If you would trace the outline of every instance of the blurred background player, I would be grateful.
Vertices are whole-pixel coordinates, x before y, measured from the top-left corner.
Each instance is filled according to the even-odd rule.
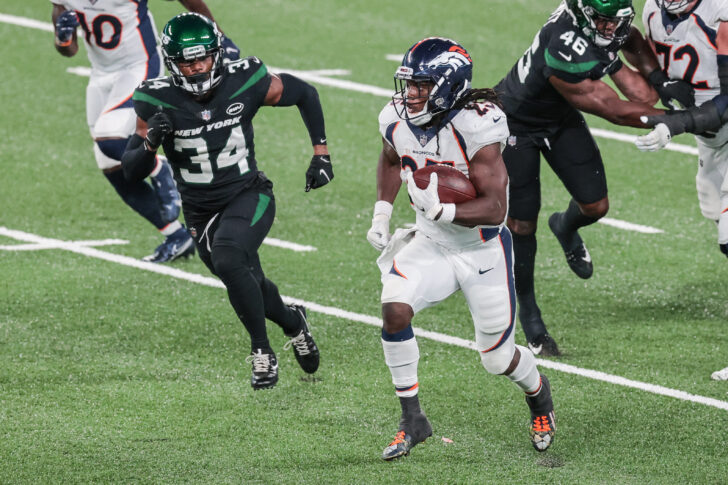
[[[296,77],[286,74],[272,75],[258,58],[250,57],[224,65],[222,58],[222,35],[212,20],[195,13],[183,13],[169,20],[162,33],[162,47],[166,65],[172,75],[143,82],[135,91],[136,129],[123,156],[122,166],[128,181],[142,180],[154,169],[157,149],[162,146],[168,158],[181,194],[183,211],[201,259],[224,283],[232,306],[251,337],[252,386],[255,390],[273,387],[278,379],[278,363],[267,337],[266,318],[279,325],[291,339],[284,348],[292,347],[298,362],[306,373],[315,373],[319,364],[319,352],[308,327],[305,308],[298,305],[285,306],[276,285],[265,277],[257,251],[275,220],[275,202],[271,183],[256,166],[252,120],[261,106],[297,106],[311,138],[314,154],[306,174],[306,191],[326,185],[334,177],[327,146],[323,114],[316,89]]]
[[[647,118],[650,125],[658,124],[654,131],[637,139],[636,144],[641,150],[652,151],[665,147],[673,136],[685,132],[695,133],[699,157],[696,184],[700,208],[705,217],[716,222],[718,227],[718,243],[720,251],[728,257],[728,127],[725,123],[728,115],[728,0],[677,0],[649,0],[645,6],[643,20],[650,44],[655,51],[663,71],[670,80],[680,80],[691,84],[695,90],[695,106],[687,105],[687,110]]]
[[[697,193],[702,214],[717,223],[719,250],[728,257],[728,123],[728,25],[728,0],[647,0],[642,17],[648,39],[657,56],[664,75],[671,80],[678,80],[690,83],[695,90],[695,103],[686,103],[687,110],[647,118],[649,125],[658,125],[652,132],[637,139],[636,144],[641,150],[650,151],[661,149],[669,143],[671,137],[684,132],[696,133],[699,160],[696,178]],[[710,376],[716,380],[728,380],[728,368],[715,372]]]
[[[78,0],[50,0],[53,4],[52,17],[55,28],[55,46],[57,51],[68,58],[78,52],[77,27],[81,26],[85,45],[92,70],[86,93],[86,115],[90,133],[94,141],[94,152],[97,165],[125,203],[151,223],[165,236],[165,241],[143,260],[161,263],[194,254],[194,246],[190,235],[178,220],[180,209],[180,199],[169,167],[163,157],[157,157],[154,169],[150,175],[152,185],[142,180],[132,182],[125,180],[121,170],[120,160],[130,136],[134,133],[135,119],[131,97],[134,90],[143,80],[159,77],[163,73],[153,18],[147,7],[147,0],[106,0],[100,1]],[[203,0],[179,0],[187,9],[213,18]],[[230,40],[225,39],[226,55],[231,59],[239,59],[239,51]]]
[[[459,289],[463,292],[473,318],[476,340],[483,366],[489,373],[506,376],[524,392],[531,412],[531,436],[533,447],[542,452],[552,443],[555,425],[549,380],[538,372],[534,356],[529,349],[514,344],[515,306],[511,236],[505,222],[508,203],[508,176],[501,155],[508,131],[505,115],[497,105],[497,97],[492,90],[470,89],[473,62],[464,48],[452,40],[434,37],[422,40],[409,49],[395,75],[396,95],[380,114],[379,121],[383,142],[377,172],[377,198],[372,225],[366,237],[374,247],[383,252],[377,261],[382,273],[382,343],[385,357],[402,410],[399,428],[394,440],[383,451],[382,459],[391,460],[408,454],[412,448],[432,434],[432,428],[419,403],[418,369],[419,351],[411,324],[414,313],[443,301]],[[440,203],[437,191],[438,179],[434,173],[426,190],[417,189],[411,172],[431,164],[449,164],[468,176],[479,194],[474,200],[458,204]],[[409,193],[416,213],[416,228],[408,231],[398,230],[390,241],[389,222],[394,202],[405,174]]]
[[[593,272],[592,259],[578,231],[605,216],[609,208],[605,170],[599,150],[579,109],[620,125],[644,127],[639,115],[664,113],[652,107],[660,97],[667,101],[686,97],[684,83],[664,83],[664,79],[652,77],[656,92],[639,73],[624,65],[617,54],[621,48],[626,58],[646,76],[660,69],[654,57],[637,55],[650,49],[641,34],[631,24],[634,15],[631,0],[565,0],[535,37],[531,46],[496,88],[507,114],[510,133],[503,155],[510,179],[510,196],[508,226],[513,234],[516,290],[519,304],[519,318],[530,348],[536,355],[549,356],[561,355],[557,344],[548,333],[535,297],[534,274],[537,221],[541,205],[540,184],[540,155],[544,157],[572,197],[566,211],[551,214],[548,225],[561,245],[570,268],[581,278],[590,278]],[[615,91],[600,79],[608,74],[629,101],[622,100]]]

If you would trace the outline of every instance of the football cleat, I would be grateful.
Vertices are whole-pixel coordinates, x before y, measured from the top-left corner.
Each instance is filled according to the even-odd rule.
[[[181,208],[181,199],[174,180],[171,168],[166,158],[160,156],[159,160],[162,165],[158,175],[150,177],[160,209],[160,213],[162,218],[165,223],[173,222],[178,218]]]
[[[561,232],[557,226],[557,219],[561,213],[554,213],[549,218],[548,222],[549,226],[561,245],[565,255],[568,264],[572,271],[578,276],[583,279],[587,279],[591,277],[593,273],[593,265],[591,257],[583,241],[577,232],[568,232],[570,233]]]
[[[283,348],[287,350],[292,347],[296,358],[302,369],[307,373],[311,374],[315,373],[319,366],[320,358],[320,353],[310,331],[310,327],[307,320],[305,307],[298,305],[290,305],[289,307],[300,315],[302,319],[302,329],[285,344]]]
[[[186,228],[182,227],[166,238],[164,242],[156,248],[153,254],[142,258],[143,261],[157,263],[164,263],[173,261],[180,258],[185,258],[193,256],[195,251],[194,242]]]
[[[528,346],[535,356],[548,357],[560,356],[562,355],[554,339],[547,333],[546,333],[535,338],[532,342],[528,342]]]
[[[278,366],[277,359],[274,353],[270,350],[266,351],[260,348],[252,350],[254,351],[246,358],[246,362],[252,363],[251,387],[255,390],[272,388],[278,382]]]
[[[412,448],[416,445],[424,441],[432,435],[432,428],[426,416],[422,413],[418,415],[405,419],[400,422],[400,430],[396,433],[395,438],[383,451],[382,456],[382,460],[389,461],[403,456],[407,456]]]
[[[530,435],[532,444],[537,451],[542,452],[548,449],[553,442],[556,427],[550,385],[547,377],[541,374],[542,387],[536,396],[531,397],[527,395],[526,400],[531,412]]]
[[[710,377],[714,380],[724,381],[728,380],[728,367],[727,367],[723,369],[712,373]]]

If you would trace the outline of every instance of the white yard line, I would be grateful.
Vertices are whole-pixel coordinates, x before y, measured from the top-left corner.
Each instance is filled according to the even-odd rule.
[[[11,251],[45,250],[46,249],[57,249],[58,247],[53,244],[24,244],[22,245],[0,245],[0,250]],[[104,240],[93,240],[69,241],[69,243],[75,244],[86,247],[117,245],[124,245],[129,244],[129,241],[117,239],[106,239]]]
[[[633,231],[648,234],[653,234],[664,233],[664,231],[660,229],[655,228],[638,224],[631,223],[619,220],[606,217],[604,217],[596,221],[603,224],[621,229]]]
[[[90,248],[74,242],[52,239],[0,226],[0,235],[28,243],[48,245],[58,249],[62,249],[86,256],[156,273],[215,288],[224,288],[223,284],[215,278],[187,272],[168,266],[151,263]],[[601,372],[543,359],[537,359],[538,365],[542,367],[639,390],[721,409],[728,410],[728,402],[692,394],[682,391],[626,378]],[[286,296],[282,296],[285,302],[305,305],[309,310],[320,313],[381,328],[382,322],[380,318],[348,311]],[[476,351],[475,342],[440,333],[415,328],[415,334],[419,337]]]

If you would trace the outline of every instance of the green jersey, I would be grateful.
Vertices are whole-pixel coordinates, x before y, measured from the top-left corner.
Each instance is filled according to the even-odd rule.
[[[254,148],[252,119],[263,104],[271,82],[271,77],[265,65],[256,57],[250,57],[227,64],[219,86],[215,87],[210,96],[198,100],[174,84],[170,76],[144,81],[135,91],[133,97],[134,107],[138,116],[145,121],[161,110],[172,118],[173,133],[165,138],[162,146],[173,170],[186,216],[216,212],[228,204],[239,193],[258,181],[258,172]]]

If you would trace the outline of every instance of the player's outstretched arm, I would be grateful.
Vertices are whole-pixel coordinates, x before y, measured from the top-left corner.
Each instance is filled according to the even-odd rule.
[[[657,59],[653,42],[642,35],[636,27],[632,26],[630,35],[622,48],[622,52],[629,63],[638,69],[641,75],[656,91],[664,106],[674,109],[695,106],[694,89],[689,83],[682,80],[670,80],[660,67]],[[622,92],[632,101],[638,101],[620,86],[620,82],[615,81]]]
[[[483,147],[474,154],[469,165],[469,177],[477,192],[477,198],[466,202],[456,204],[454,223],[467,226],[484,225],[499,225],[505,220],[507,208],[507,196],[508,174],[501,153],[500,143],[494,143]]]
[[[398,193],[402,183],[400,176],[400,159],[393,147],[382,137],[383,147],[379,157],[377,169],[377,199],[374,208],[372,224],[367,234],[367,239],[374,248],[380,251],[384,249],[391,238],[390,231],[390,221],[393,209],[393,203]]]
[[[64,56],[71,57],[77,53],[78,49],[76,30],[79,24],[78,18],[76,12],[71,10],[67,10],[61,5],[53,4],[52,16],[52,20],[54,27],[54,44],[57,51]]]
[[[577,83],[569,83],[554,76],[550,76],[549,80],[556,90],[573,106],[582,111],[599,116],[615,124],[643,128],[648,126],[639,119],[644,115],[663,115],[664,111],[655,108],[649,104],[622,100],[612,88],[602,81],[586,79]]]
[[[309,134],[313,147],[313,156],[306,174],[306,191],[324,186],[332,180],[334,176],[326,140],[324,117],[318,94],[315,88],[294,76],[284,73],[279,76],[271,73],[271,81],[269,89],[264,101],[265,106],[297,106]]]

